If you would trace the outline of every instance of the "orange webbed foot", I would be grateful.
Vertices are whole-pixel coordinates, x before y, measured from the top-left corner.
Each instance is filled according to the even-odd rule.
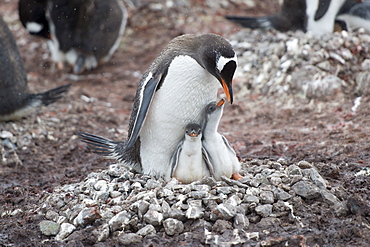
[[[242,178],[244,177],[240,175],[239,172],[235,172],[237,173],[232,174],[232,179],[237,180],[241,179]]]

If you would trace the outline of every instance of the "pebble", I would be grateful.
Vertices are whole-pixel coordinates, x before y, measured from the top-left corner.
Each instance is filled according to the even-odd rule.
[[[249,222],[248,217],[243,214],[236,214],[233,221],[233,227],[237,229],[247,229],[250,223]]]
[[[201,218],[204,214],[202,206],[202,201],[200,200],[191,200],[189,201],[188,202],[189,206],[185,214],[188,219],[196,219]]]
[[[184,227],[183,222],[182,222],[179,220],[173,218],[169,218],[165,220],[164,221],[163,223],[164,229],[167,235],[172,236],[176,234],[179,234],[183,232],[184,231]]]
[[[229,220],[235,216],[236,214],[236,210],[235,206],[226,203],[222,203],[218,205],[214,211],[214,212],[220,219]]]
[[[40,222],[39,225],[40,230],[42,233],[43,234],[47,236],[57,235],[61,227],[60,224],[57,223],[49,220],[44,220]]]
[[[138,235],[143,236],[143,237],[152,233],[156,233],[155,227],[154,226],[149,224],[150,225],[147,225],[142,228],[138,231],[137,232]]]
[[[155,210],[151,209],[150,208],[146,214],[145,214],[143,218],[145,222],[146,222],[153,225],[153,226],[157,226],[161,225],[163,218],[163,214]]]
[[[88,207],[90,208],[86,208],[82,209],[75,219],[74,218],[73,223],[75,226],[91,224],[97,219],[102,217],[101,216],[99,212],[94,206],[94,208]]]
[[[55,239],[58,241],[64,240],[66,238],[77,228],[75,226],[69,223],[62,223],[60,226],[60,230],[58,234],[56,235]]]
[[[122,212],[121,212],[111,218],[108,223],[110,228],[111,232],[113,232],[117,230],[121,230],[128,224],[130,219],[131,219],[131,215],[128,212],[124,211]]]
[[[312,183],[308,181],[299,181],[292,186],[292,190],[298,195],[306,199],[312,199],[316,198],[320,196],[320,190],[317,186]]]
[[[264,217],[268,217],[272,212],[273,206],[269,204],[264,204],[266,205],[260,205],[255,208],[256,213],[261,216]]]
[[[131,246],[135,244],[140,243],[142,240],[142,236],[139,235],[135,233],[122,233],[124,234],[120,234],[118,238],[119,243],[124,246]]]

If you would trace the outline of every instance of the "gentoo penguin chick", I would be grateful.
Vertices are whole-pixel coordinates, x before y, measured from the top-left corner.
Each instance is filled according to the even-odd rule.
[[[337,22],[341,21],[345,23],[343,25],[345,30],[354,30],[359,28],[363,28],[366,30],[370,31],[370,2],[363,2],[359,3],[353,0],[347,0],[340,11],[336,19]]]
[[[172,157],[171,161],[172,173],[171,171],[172,177],[177,178],[180,182],[185,183],[190,183],[194,181],[200,180],[205,177],[213,176],[214,172],[210,162],[207,154],[202,146],[202,140],[201,126],[197,124],[191,123],[186,126],[185,131],[185,137],[179,144],[175,152]]]
[[[237,180],[243,177],[239,173],[241,166],[239,161],[234,150],[231,146],[227,139],[217,131],[218,127],[223,111],[225,100],[221,99],[218,103],[214,101],[208,104],[205,109],[206,115],[206,120],[205,125],[203,129],[203,139],[202,144],[204,148],[207,153],[212,165],[214,172],[214,176],[216,180],[220,180],[222,176],[231,177]]]
[[[232,84],[232,79],[237,66],[237,60],[235,52],[229,42],[220,36],[213,34],[207,34],[199,35],[187,34],[175,38],[166,46],[144,74],[141,80],[135,97],[133,110],[130,118],[128,140],[119,144],[106,141],[97,143],[100,149],[106,149],[111,152],[108,156],[115,157],[125,164],[141,168],[143,173],[167,180],[171,178],[170,160],[178,145],[184,136],[185,126],[190,123],[202,123],[204,116],[204,108],[208,103],[217,99],[217,92],[221,85],[228,100],[232,103],[233,99]],[[82,139],[88,139],[93,146],[94,140],[89,140],[89,136],[80,135]]]
[[[273,28],[280,31],[301,30],[305,32],[308,31],[315,35],[319,35],[333,32],[335,18],[343,4],[346,0],[284,0],[279,13],[275,15],[260,17],[250,17],[224,16],[228,19],[245,27],[254,28]]]
[[[76,0],[72,1],[66,0],[38,0],[32,1],[24,0],[20,0],[19,5],[19,13],[22,24],[28,29],[30,33],[44,37],[50,38],[48,43],[52,58],[61,67],[66,62],[73,66],[73,72],[78,73],[95,68],[101,63],[107,62],[118,47],[126,25],[127,13],[126,9],[119,0]]]
[[[39,107],[43,105],[49,105],[63,96],[61,94],[67,91],[70,85],[66,85],[38,94],[30,94],[27,83],[27,75],[17,46],[13,36],[7,25],[0,15],[0,65],[0,121],[7,121],[20,119],[32,113]]]

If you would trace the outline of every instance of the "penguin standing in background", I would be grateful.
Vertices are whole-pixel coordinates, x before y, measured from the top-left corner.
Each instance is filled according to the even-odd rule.
[[[50,33],[49,26],[48,22],[46,18],[46,10],[47,0],[20,0],[18,4],[18,11],[21,23],[27,30],[30,34],[42,37],[43,38],[50,39]]]
[[[364,28],[365,30],[370,31],[370,2],[361,2],[359,3],[353,0],[347,0],[345,4],[340,11],[337,17],[336,16],[336,21],[339,22],[341,21],[343,24],[342,29],[347,30],[352,30],[360,28]]]
[[[225,18],[229,20],[239,24],[244,27],[255,29],[259,28],[262,29],[273,28],[279,31],[285,32],[291,30],[305,30],[305,18],[306,0],[284,0],[279,13],[275,15],[259,17],[253,17],[231,16],[225,16]]]
[[[249,17],[225,16],[225,18],[241,25],[244,27],[255,28],[263,28],[261,29],[272,28],[281,31],[297,30],[308,31],[315,35],[320,35],[326,33],[330,33],[334,31],[334,27],[335,19],[341,8],[345,2],[345,0],[284,0],[279,13],[275,15],[260,17]]]
[[[19,5],[19,15],[22,23],[30,33],[49,39],[48,43],[52,58],[62,69],[65,62],[73,66],[73,73],[79,73],[96,68],[98,64],[107,62],[118,47],[126,26],[127,12],[125,8],[119,0],[76,0],[72,1],[66,0],[36,0],[30,1],[24,0],[20,0]]]
[[[204,177],[214,176],[214,171],[207,154],[202,146],[202,140],[201,126],[197,124],[191,123],[186,126],[185,131],[185,137],[179,144],[176,150],[171,159],[172,177],[177,178],[180,182],[185,183],[190,183],[195,181],[200,180]]]
[[[202,123],[204,116],[204,108],[209,102],[217,100],[218,87],[222,87],[228,100],[233,103],[232,81],[237,65],[236,54],[229,42],[220,36],[213,34],[206,34],[200,35],[186,34],[175,38],[166,46],[144,74],[140,82],[136,95],[129,125],[129,132],[127,141],[117,143],[112,141],[79,132],[80,137],[98,152],[111,158],[115,158],[124,163],[131,166],[145,174],[164,179],[168,181],[171,177],[171,158],[184,136],[185,126],[190,123]]]
[[[307,7],[306,10],[306,31],[310,31],[313,35],[321,35],[326,33],[330,33],[334,32],[335,20],[339,12],[346,0],[306,0]]]
[[[216,102],[212,102],[207,105],[205,109],[206,114],[206,118],[205,125],[203,129],[203,139],[202,144],[210,160],[212,166],[214,170],[214,176],[216,180],[220,180],[222,175],[228,178],[232,178],[237,180],[243,177],[239,173],[241,166],[239,161],[234,150],[231,146],[227,139],[217,131],[221,117],[222,117],[225,100],[221,99],[218,103]]]
[[[59,87],[43,93],[35,94],[30,94],[27,83],[27,75],[17,46],[13,36],[7,25],[0,15],[0,65],[0,121],[6,121],[17,120],[26,116],[35,111],[39,107],[50,104],[62,97],[62,93],[66,92],[69,88],[70,84]]]

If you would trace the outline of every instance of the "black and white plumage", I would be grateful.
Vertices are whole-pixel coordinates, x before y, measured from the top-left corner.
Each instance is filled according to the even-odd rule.
[[[205,109],[206,115],[206,119],[205,124],[203,128],[203,139],[202,143],[203,147],[208,155],[211,163],[214,170],[214,178],[219,181],[223,175],[229,178],[232,177],[237,180],[241,178],[239,173],[241,166],[239,161],[234,150],[226,138],[218,132],[218,128],[223,111],[225,101],[226,100],[222,99],[218,102],[215,101],[208,104]]]
[[[277,30],[285,32],[291,30],[305,30],[305,25],[304,20],[306,5],[306,0],[284,0],[279,13],[274,15],[269,16],[257,17],[231,16],[225,16],[225,18],[229,20],[239,24],[244,27],[253,28],[251,29],[261,28],[259,29],[273,28]]]
[[[171,159],[171,167],[172,169],[171,176],[177,178],[180,182],[185,183],[190,183],[195,181],[200,180],[204,177],[214,176],[214,171],[207,154],[202,146],[202,139],[201,126],[198,124],[191,123],[186,126],[185,131],[185,135],[184,139],[180,142],[176,150]]]
[[[22,24],[28,29],[30,33],[50,39],[48,43],[52,58],[57,63],[62,64],[66,62],[72,65],[74,73],[80,73],[85,70],[89,70],[97,67],[99,63],[103,63],[107,62],[118,47],[126,26],[127,12],[125,8],[119,0],[76,0],[72,1],[66,0],[20,0],[19,5],[19,13]]]
[[[301,30],[305,32],[308,31],[315,35],[320,35],[326,33],[330,33],[334,31],[334,27],[335,19],[345,1],[346,0],[284,0],[279,13],[275,15],[260,17],[248,17],[226,16],[226,18],[234,22],[238,23],[244,27],[255,28],[273,28],[280,31]]]
[[[213,34],[194,35],[186,34],[175,38],[166,46],[144,74],[141,80],[135,97],[133,110],[130,118],[128,140],[119,144],[106,145],[110,157],[115,157],[126,164],[140,169],[143,173],[167,180],[171,178],[171,169],[170,164],[171,158],[181,140],[184,136],[185,126],[190,123],[202,123],[204,116],[204,108],[208,103],[217,99],[218,89],[222,86],[228,100],[232,103],[233,99],[232,86],[232,79],[237,66],[236,54],[229,42],[217,35]],[[82,136],[82,139],[89,139],[88,136]],[[108,141],[103,144],[113,144]],[[102,150],[101,141],[99,144]]]
[[[366,30],[370,31],[370,2],[360,2],[360,3],[353,0],[347,0],[346,2],[341,9],[337,17],[336,16],[336,21],[340,21],[344,22],[344,25],[345,29],[350,30],[354,30],[359,28],[363,28]]]
[[[330,33],[334,32],[335,20],[341,8],[345,4],[346,0],[306,0],[307,7],[306,8],[306,19],[307,17],[306,31],[310,31],[313,35],[321,35],[326,33]]]
[[[26,116],[34,112],[39,107],[50,104],[62,97],[62,93],[66,92],[69,89],[70,85],[65,85],[42,93],[32,94],[29,91],[27,83],[27,75],[17,46],[13,36],[7,25],[0,16],[0,76],[0,121],[4,121],[17,120]]]

